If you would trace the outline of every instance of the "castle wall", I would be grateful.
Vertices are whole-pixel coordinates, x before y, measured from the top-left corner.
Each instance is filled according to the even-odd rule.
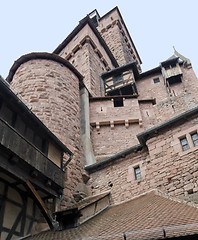
[[[72,198],[72,193],[77,185],[82,181],[82,173],[84,164],[83,160],[83,154],[80,137],[80,109],[79,86],[79,79],[69,68],[55,61],[44,59],[32,59],[20,65],[15,74],[11,83],[12,86],[27,102],[31,104],[32,110],[41,121],[74,153],[74,156],[67,168],[67,172],[65,188],[65,194]],[[68,160],[68,156],[65,160]]]
[[[163,77],[160,72],[159,74],[154,74],[136,81],[136,85],[139,96],[139,99],[151,99],[155,98],[157,104],[162,101],[167,99],[167,93],[164,85],[164,81]],[[154,79],[156,79],[159,78],[160,82],[154,83]]]
[[[127,129],[124,124],[117,125],[112,129],[108,126],[102,126],[98,132],[96,128],[93,128],[92,132],[91,133],[91,138],[93,146],[95,156],[97,161],[99,161],[110,156],[118,153],[137,144],[138,142],[137,137],[133,137],[142,130],[141,129],[138,123],[132,123],[132,125],[131,123]]]
[[[114,68],[110,59],[108,55],[96,36],[88,24],[87,23],[80,31],[67,45],[61,52],[59,55],[63,58],[67,60],[84,76],[84,81],[85,85],[90,92],[92,96],[101,96],[101,90],[104,95],[103,84],[100,83],[100,74],[106,71]]]
[[[132,61],[137,61],[138,67],[138,68],[141,72],[140,64],[140,60],[139,57],[131,40],[129,35],[128,34],[122,19],[121,18],[116,8],[114,11],[112,11],[103,17],[99,20],[99,25],[97,28],[106,42],[111,51],[118,62],[119,65],[121,66]]]
[[[139,104],[140,110],[142,121],[142,127],[141,131],[143,131],[152,127],[156,125],[157,121],[156,122],[155,111],[154,106],[152,102],[140,102]]]
[[[90,101],[90,123],[92,127],[91,138],[95,155],[98,160],[117,153],[126,149],[138,143],[137,137],[135,137],[138,133],[142,131],[141,124],[142,119],[140,111],[139,106],[138,100],[133,98],[123,99],[123,107],[114,107],[113,97],[112,99],[102,100],[98,100]]]
[[[148,151],[143,149],[141,152],[133,153],[129,154],[126,158],[121,158],[109,165],[92,173],[89,181],[89,185],[92,190],[93,194],[96,194],[107,190],[111,190],[111,199],[112,203],[117,203],[131,199],[133,197],[143,193],[152,189],[158,189],[172,196],[177,196],[188,199],[193,199],[193,196],[197,202],[198,182],[198,166],[197,162],[198,158],[198,146],[194,147],[190,134],[194,133],[198,131],[198,116],[196,116],[183,123],[181,122],[171,126],[158,134],[147,141]],[[179,139],[186,136],[190,147],[188,151],[183,151]],[[138,180],[135,179],[134,168],[140,167],[141,174],[141,178]]]
[[[139,99],[149,99],[156,98],[156,103],[153,107],[154,114],[155,116],[155,120],[150,119],[153,125],[159,124],[170,119],[171,118],[194,107],[196,107],[198,103],[198,99],[196,90],[198,87],[198,81],[194,73],[193,69],[189,67],[185,67],[181,66],[182,74],[182,82],[180,82],[169,85],[169,87],[165,87],[164,82],[163,76],[160,74],[155,74],[141,79],[136,82],[137,90],[138,88]],[[154,79],[157,79],[158,77],[160,81],[154,84]],[[147,128],[147,123],[145,123],[143,118],[143,126]]]

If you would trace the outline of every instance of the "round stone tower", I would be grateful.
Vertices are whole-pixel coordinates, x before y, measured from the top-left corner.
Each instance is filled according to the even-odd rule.
[[[79,87],[83,77],[80,74],[69,62],[54,54],[44,53],[32,53],[23,56],[15,62],[10,71],[7,81],[10,82],[11,86],[16,92],[22,96],[28,106],[32,108],[32,112],[66,145],[74,154],[72,161],[68,164],[65,178],[65,196],[69,196],[65,199],[70,199],[76,187],[83,182],[82,173],[83,173],[84,165],[82,154],[82,150],[80,132],[80,102]]]

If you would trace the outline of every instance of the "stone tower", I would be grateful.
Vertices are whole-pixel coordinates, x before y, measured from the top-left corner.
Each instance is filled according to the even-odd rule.
[[[10,80],[11,85],[27,102],[31,104],[32,110],[43,122],[74,154],[73,159],[67,167],[65,179],[65,189],[64,191],[68,201],[73,198],[72,194],[75,192],[75,188],[81,183],[83,183],[82,174],[84,166],[82,146],[80,138],[80,100],[79,87],[82,83],[82,77],[72,65],[62,58],[56,55],[47,53],[33,53],[26,55],[17,60],[17,65],[13,71],[12,78],[7,80]],[[64,161],[65,162],[68,160],[66,155]]]

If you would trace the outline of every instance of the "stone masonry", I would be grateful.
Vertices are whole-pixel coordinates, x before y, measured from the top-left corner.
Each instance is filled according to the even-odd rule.
[[[125,157],[119,159],[93,172],[89,181],[89,184],[93,194],[109,190],[111,190],[111,200],[114,204],[131,199],[131,197],[136,196],[153,189],[158,189],[172,196],[175,196],[183,198],[191,197],[191,195],[196,194],[198,190],[198,146],[194,147],[190,138],[190,133],[198,132],[198,119],[196,115],[194,118],[189,118],[188,122],[180,122],[162,131],[155,136],[152,137],[146,142],[148,149],[146,148],[136,153],[132,153]],[[179,139],[185,135],[187,135],[190,147],[188,151],[182,151]],[[139,166],[141,170],[141,179],[137,180],[135,179],[134,168]]]
[[[71,198],[72,198],[72,194],[78,184],[83,182],[82,177],[83,167],[84,165],[82,148],[80,138],[80,120],[79,79],[74,73],[63,65],[52,60],[40,59],[33,59],[20,65],[15,74],[11,83],[12,87],[28,102],[32,105],[32,110],[43,122],[74,154],[73,160],[71,162],[67,167],[65,183],[65,194]],[[67,160],[68,156],[65,160]]]

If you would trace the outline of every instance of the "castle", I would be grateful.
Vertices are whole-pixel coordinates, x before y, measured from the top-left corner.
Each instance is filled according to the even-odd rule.
[[[87,15],[59,46],[51,53],[30,53],[19,58],[13,65],[6,80],[1,78],[0,85],[0,185],[0,235],[2,240],[16,239],[24,237],[31,239],[159,239],[167,238],[174,239],[197,239],[198,235],[198,107],[198,80],[193,70],[190,60],[174,50],[174,54],[149,71],[142,72],[140,57],[119,10],[117,6],[101,17],[96,10]]]

